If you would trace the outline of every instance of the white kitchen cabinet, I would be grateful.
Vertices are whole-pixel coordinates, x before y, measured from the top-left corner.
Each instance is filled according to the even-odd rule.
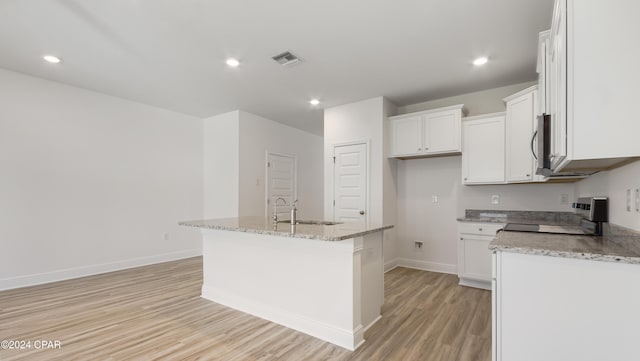
[[[537,123],[537,114],[538,86],[532,86],[504,99],[506,106],[506,132],[505,141],[506,159],[505,172],[506,182],[511,183],[521,183],[537,181],[544,181],[544,177],[535,175],[537,162],[534,156],[534,149],[537,153],[537,143],[534,137]]]
[[[459,154],[461,150],[461,121],[463,104],[449,107],[391,117],[389,118],[391,133],[391,152],[390,157],[402,158],[449,154]]]
[[[551,166],[554,171],[569,171],[591,169],[605,169],[640,155],[640,143],[638,139],[640,124],[635,117],[640,79],[637,62],[640,55],[640,47],[636,46],[640,32],[640,24],[637,20],[637,15],[640,11],[640,1],[600,1],[556,0],[553,13],[549,52],[549,97],[548,112],[551,116],[552,133],[551,142]]]
[[[458,267],[457,271],[460,285],[485,289],[491,289],[492,270],[491,259],[491,252],[488,247],[490,241],[494,239],[498,230],[502,229],[505,225],[500,223],[458,222]]]
[[[547,30],[539,33],[538,42],[538,57],[536,70],[538,74],[538,104],[537,115],[541,116],[549,113],[548,107],[549,105],[549,70],[550,72],[549,59],[550,37],[551,30]]]
[[[495,259],[493,299],[493,361],[537,361],[541,360],[556,361],[574,360],[587,361],[625,361],[638,359],[637,343],[640,297],[640,265],[514,253],[499,251],[494,254]]]
[[[505,179],[505,113],[495,113],[484,115],[464,118],[463,125],[462,168],[462,184],[491,184],[504,183]]]
[[[551,46],[549,50],[550,77],[549,96],[549,113],[551,117],[551,145],[550,152],[551,168],[555,170],[566,157],[567,153],[567,52],[566,43],[567,45],[566,0],[558,0],[555,4],[551,33]]]
[[[406,155],[422,153],[423,151],[423,129],[423,120],[422,116],[409,116],[392,120],[392,137],[393,135],[392,147],[394,155]]]

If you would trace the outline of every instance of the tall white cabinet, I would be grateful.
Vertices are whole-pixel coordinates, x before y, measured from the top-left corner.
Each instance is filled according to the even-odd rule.
[[[489,114],[465,118],[463,122],[463,131],[464,137],[462,153],[462,184],[489,184],[504,183],[505,179],[505,113],[493,113]]]
[[[567,15],[566,0],[560,0],[555,2],[554,14],[550,36],[549,61],[549,73],[550,77],[549,90],[549,101],[548,108],[551,121],[551,147],[550,152],[551,168],[554,169],[558,168],[567,155],[567,46]]]
[[[504,99],[506,106],[506,119],[505,126],[506,130],[505,145],[506,149],[505,166],[505,174],[506,182],[511,183],[536,182],[545,180],[544,176],[539,176],[535,174],[537,166],[536,155],[537,151],[537,133],[538,93],[538,86],[532,86],[508,97]]]
[[[549,114],[548,106],[549,108],[550,82],[549,75],[550,69],[549,60],[550,38],[551,29],[539,33],[538,42],[538,56],[536,70],[538,74],[538,104],[537,115]]]
[[[552,140],[551,145],[551,166],[554,171],[565,171],[608,168],[632,158],[640,156],[640,143],[637,136],[640,132],[640,123],[635,115],[640,77],[637,60],[640,56],[640,48],[637,44],[640,25],[636,15],[640,13],[640,2],[620,0],[604,1],[555,0],[553,16],[547,51],[548,61],[549,68],[547,72],[549,82],[547,111],[551,117]]]

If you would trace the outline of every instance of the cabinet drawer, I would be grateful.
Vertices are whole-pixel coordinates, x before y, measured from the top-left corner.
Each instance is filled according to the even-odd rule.
[[[497,231],[503,228],[505,224],[499,223],[477,223],[463,222],[459,222],[459,234],[471,234],[488,236],[495,237]]]

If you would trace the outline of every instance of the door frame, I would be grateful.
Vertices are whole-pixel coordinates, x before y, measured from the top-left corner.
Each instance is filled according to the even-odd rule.
[[[265,218],[269,218],[271,208],[269,196],[270,195],[269,190],[270,185],[269,172],[269,156],[272,155],[289,158],[293,159],[293,165],[294,169],[293,176],[293,194],[294,200],[298,200],[298,176],[297,172],[298,168],[297,163],[297,156],[288,154],[273,152],[266,150],[265,153],[265,182],[264,180],[265,190],[264,196],[265,202]]]
[[[365,145],[365,154],[366,158],[365,163],[366,167],[365,184],[366,182],[365,199],[365,222],[368,223],[370,218],[370,172],[371,174],[370,165],[370,139],[362,140],[346,142],[340,142],[332,144],[332,156],[334,159],[331,169],[332,196],[331,215],[332,220],[335,221],[335,193],[336,189],[335,180],[335,162],[336,148],[338,147],[354,145]]]

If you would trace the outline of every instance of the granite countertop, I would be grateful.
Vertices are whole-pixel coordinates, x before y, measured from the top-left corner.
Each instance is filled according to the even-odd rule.
[[[273,221],[264,217],[237,217],[239,218],[214,219],[179,222],[179,225],[200,228],[253,233],[278,236],[312,239],[330,241],[339,241],[381,231],[388,229],[393,228],[393,225],[382,225],[362,224],[354,222],[339,223],[334,225],[310,224],[298,224],[294,226],[287,222],[278,223],[274,226]]]
[[[494,210],[477,210],[469,209],[465,211],[465,216],[457,219],[457,221],[464,222],[495,223],[516,223],[539,224],[551,225],[568,226],[578,225],[581,217],[571,212],[526,211]]]
[[[489,250],[559,257],[614,262],[636,264],[640,264],[640,234],[630,230],[614,225],[605,225],[604,236],[591,236],[522,232],[502,231],[498,232],[497,237],[489,245]]]

